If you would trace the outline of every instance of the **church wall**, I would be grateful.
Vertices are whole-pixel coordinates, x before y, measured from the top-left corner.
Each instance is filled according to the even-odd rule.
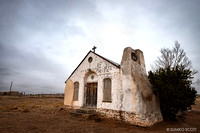
[[[121,87],[119,83],[120,83],[120,79],[119,70],[117,70],[117,71],[113,73],[99,74],[99,82],[98,87],[101,89],[98,89],[98,101],[97,108],[102,108],[113,109],[118,110],[119,108],[120,101],[119,99]],[[111,96],[112,101],[110,102],[102,102],[103,100],[103,80],[106,78],[110,78],[112,82],[111,93],[112,91]]]
[[[74,89],[74,85],[72,81],[71,80],[67,80],[65,88],[64,103],[66,105],[72,106],[73,102]]]
[[[85,59],[78,68],[73,74],[70,78],[70,80],[72,80],[74,82],[78,81],[79,83],[79,98],[78,102],[73,102],[73,106],[79,106],[81,107],[85,105],[85,89],[86,80],[88,80],[88,82],[92,82],[92,80],[87,77],[84,77],[89,73],[91,72],[96,74],[98,79],[98,83],[97,102],[97,108],[105,108],[119,110],[120,102],[119,98],[120,96],[121,89],[120,80],[120,69],[115,66],[114,65],[99,57],[93,53],[91,52]],[[103,82],[104,78],[110,78],[112,82],[112,102],[102,102],[103,100]],[[93,60],[90,64],[88,61],[89,57],[93,57]],[[94,83],[96,80],[97,79],[94,79]]]
[[[122,97],[122,105],[121,110],[126,112],[125,114],[124,112],[124,117],[125,121],[129,121],[131,123],[136,123],[134,124],[141,122],[140,126],[141,125],[144,124],[150,125],[157,122],[162,121],[162,114],[161,114],[158,100],[152,91],[150,82],[149,81],[146,72],[144,61],[144,57],[142,51],[138,50],[133,50],[132,48],[128,47],[124,49],[124,51],[121,63],[121,68],[122,92],[123,90]],[[138,59],[134,60],[134,57],[130,57],[134,54],[131,53],[135,53],[136,58]],[[143,119],[147,119],[145,123]]]

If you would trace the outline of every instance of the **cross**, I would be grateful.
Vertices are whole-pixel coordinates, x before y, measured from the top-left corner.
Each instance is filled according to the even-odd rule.
[[[98,47],[94,46],[92,49],[95,54],[95,49]]]

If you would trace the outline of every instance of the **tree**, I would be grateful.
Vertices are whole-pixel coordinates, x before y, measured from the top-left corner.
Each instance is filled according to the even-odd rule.
[[[153,88],[154,94],[158,95],[160,100],[160,104],[161,112],[163,116],[164,120],[176,120],[178,111],[183,113],[186,109],[191,109],[191,105],[193,105],[196,97],[196,91],[192,86],[191,88],[192,80],[192,71],[183,67],[179,66],[176,67],[172,69],[169,67],[165,68],[161,68],[159,69],[155,72],[150,71],[148,76],[151,84],[153,85]]]
[[[155,70],[161,68],[166,68],[168,67],[173,68],[177,66],[182,66],[187,69],[191,69],[193,75],[197,73],[197,71],[196,70],[192,70],[192,63],[188,58],[186,55],[186,52],[181,48],[179,43],[177,42],[179,41],[175,41],[175,45],[172,49],[166,48],[162,48],[160,52],[161,52],[161,56],[155,61],[155,65],[151,67]]]
[[[192,71],[192,65],[190,60],[188,59],[184,50],[180,48],[180,43],[179,45],[177,41],[174,48],[172,49],[161,49],[161,57],[158,57],[158,61],[157,59],[156,64],[157,69],[154,71],[149,71],[149,75],[148,75],[150,82],[152,85],[154,94],[158,95],[158,96],[160,100],[160,106],[161,110],[164,120],[176,120],[179,112],[182,112],[188,109],[191,109],[191,105],[193,105],[195,100],[197,91],[191,86],[194,73],[195,73],[193,69]]]

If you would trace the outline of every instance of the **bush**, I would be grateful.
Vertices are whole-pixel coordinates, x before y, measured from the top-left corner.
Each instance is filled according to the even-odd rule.
[[[191,87],[192,81],[192,71],[181,66],[177,66],[173,68],[167,67],[158,69],[154,72],[150,71],[148,77],[153,87],[153,90],[154,94],[158,95],[160,102],[161,113],[162,113],[164,120],[177,120],[178,116],[176,115],[180,112],[187,111],[185,110],[191,109],[191,105],[193,105],[195,101],[197,92],[195,88]]]

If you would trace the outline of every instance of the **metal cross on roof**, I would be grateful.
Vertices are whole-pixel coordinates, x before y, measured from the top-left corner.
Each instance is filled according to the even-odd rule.
[[[95,49],[98,47],[94,46],[92,49],[95,54]]]

